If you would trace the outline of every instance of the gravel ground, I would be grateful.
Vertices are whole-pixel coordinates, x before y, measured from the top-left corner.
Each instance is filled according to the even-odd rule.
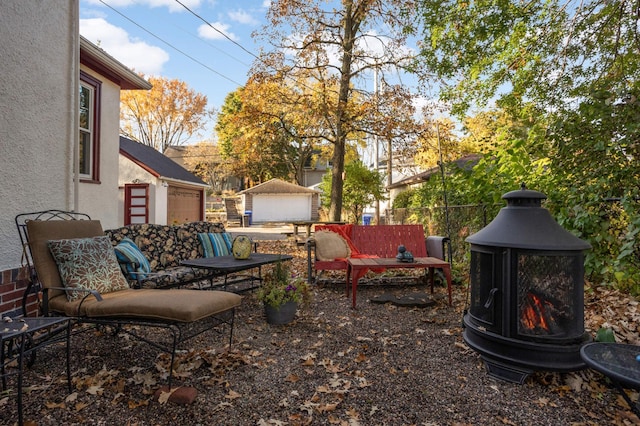
[[[456,287],[454,308],[447,306],[444,287],[437,288],[434,307],[412,308],[367,302],[370,298],[387,291],[402,295],[428,291],[421,284],[389,287],[363,286],[358,292],[358,310],[352,310],[341,286],[327,284],[316,286],[314,301],[291,325],[269,326],[264,319],[262,307],[251,292],[246,293],[237,315],[231,352],[224,351],[225,338],[212,331],[190,341],[181,355],[179,383],[196,389],[198,394],[193,404],[183,405],[154,399],[153,393],[166,382],[162,373],[168,359],[144,343],[92,329],[72,337],[73,393],[67,393],[60,345],[38,351],[36,364],[25,373],[25,425],[460,425],[559,425],[634,424],[637,420],[602,376],[590,370],[568,373],[537,372],[522,385],[501,382],[488,376],[478,355],[463,344],[461,322],[466,297],[461,287]],[[294,269],[306,271],[305,250],[286,241],[261,244],[261,251],[294,253]],[[16,424],[15,383],[12,378],[0,404],[0,424]]]

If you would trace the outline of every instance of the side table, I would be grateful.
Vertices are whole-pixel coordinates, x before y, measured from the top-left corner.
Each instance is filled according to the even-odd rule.
[[[35,353],[35,351],[45,346],[64,341],[66,345],[66,372],[69,393],[71,392],[70,347],[71,324],[68,318],[62,317],[24,317],[8,321],[0,320],[0,374],[5,387],[5,378],[10,375],[17,375],[17,390],[18,424],[22,426],[23,420],[22,387],[24,364],[25,357]],[[17,372],[7,373],[5,368],[8,363],[16,360],[18,365]]]
[[[588,366],[608,377],[621,394],[630,407],[633,412],[640,418],[640,408],[637,402],[633,402],[622,387],[639,390],[640,388],[640,361],[636,360],[640,353],[640,346],[619,343],[597,342],[585,344],[581,349],[580,353],[583,360]]]

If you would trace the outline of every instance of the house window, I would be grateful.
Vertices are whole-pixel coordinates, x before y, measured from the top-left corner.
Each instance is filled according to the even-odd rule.
[[[87,74],[81,71],[80,73],[79,112],[79,170],[80,178],[84,181],[99,182],[99,138],[100,130],[99,111],[101,82]]]

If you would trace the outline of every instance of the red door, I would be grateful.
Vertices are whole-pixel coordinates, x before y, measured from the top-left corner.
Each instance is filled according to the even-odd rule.
[[[149,184],[125,184],[125,204],[124,225],[148,223]]]

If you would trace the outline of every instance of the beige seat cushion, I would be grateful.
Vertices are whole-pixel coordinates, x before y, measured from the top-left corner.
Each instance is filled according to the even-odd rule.
[[[326,230],[318,230],[314,236],[316,248],[316,259],[322,261],[331,261],[340,258],[347,258],[350,254],[350,250],[348,244],[342,236],[334,232]]]
[[[63,294],[49,300],[49,309],[70,316],[97,318],[141,318],[182,322],[191,322],[227,311],[240,305],[242,297],[234,293],[222,291],[212,291],[181,289],[160,290],[156,289],[129,289],[105,294],[102,301],[98,301],[92,296],[87,297],[84,302],[78,301],[69,302]]]

